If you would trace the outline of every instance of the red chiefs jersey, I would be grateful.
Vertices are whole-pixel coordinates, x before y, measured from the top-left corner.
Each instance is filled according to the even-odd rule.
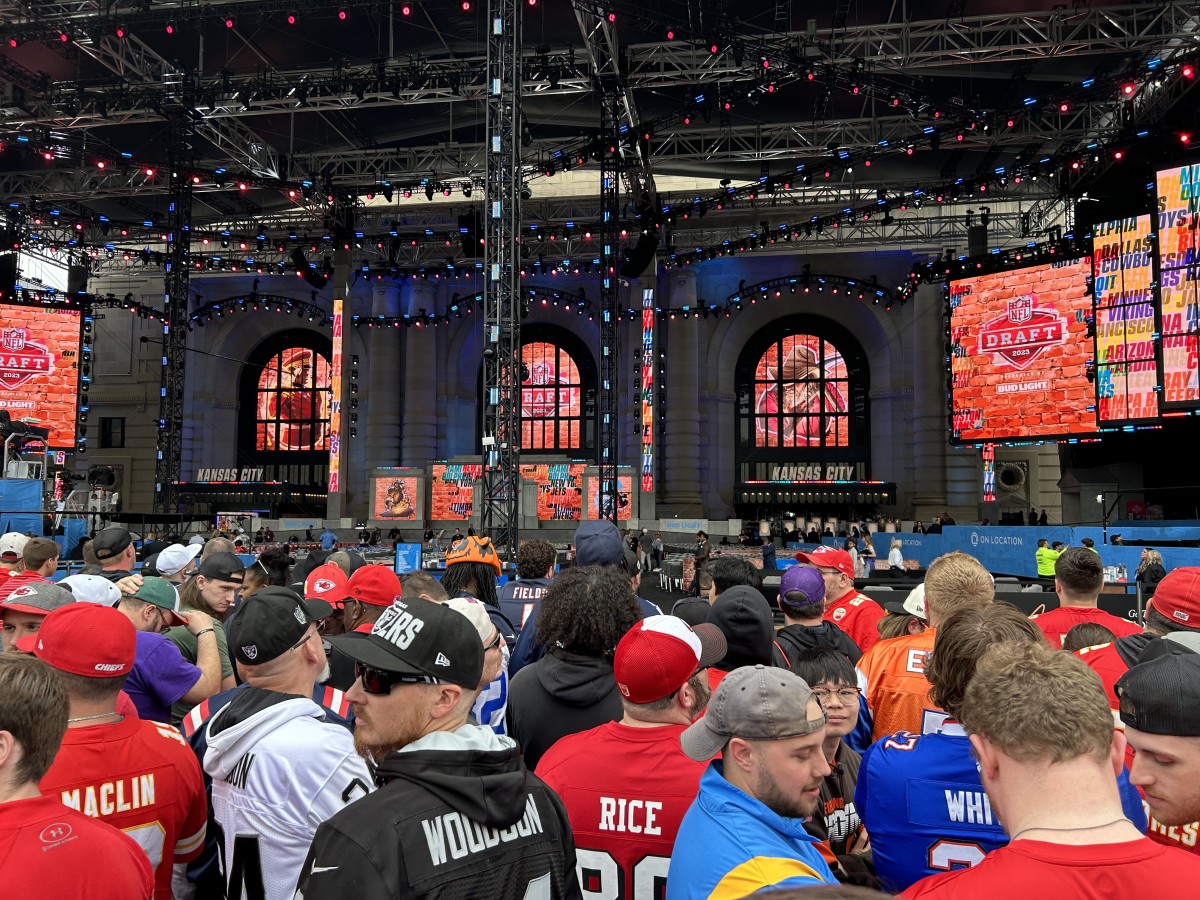
[[[1086,665],[1100,677],[1110,706],[1115,714],[1119,707],[1115,692],[1115,684],[1129,667],[1112,643],[1080,649],[1076,654]]]
[[[128,718],[116,723],[67,729],[59,752],[40,785],[43,794],[58,797],[64,805],[117,827],[135,840],[145,852],[155,873],[155,897],[170,900],[172,864],[192,860],[202,848],[206,829],[207,802],[198,760],[177,730],[158,722]]]
[[[825,609],[823,618],[836,624],[845,632],[864,653],[879,640],[878,622],[887,614],[882,607],[870,598],[851,590],[836,601],[828,604]]]
[[[581,886],[585,896],[660,897],[659,880],[665,880],[680,823],[698,793],[699,781],[708,763],[691,761],[680,748],[680,736],[686,725],[641,728],[611,722],[584,732],[564,737],[542,756],[535,772],[562,798],[574,833]]]
[[[75,900],[147,900],[152,896],[154,885],[153,874],[146,856],[135,842],[115,829],[72,810],[64,808],[56,796],[43,796],[0,803],[0,868],[5,897],[71,898]]]
[[[1097,608],[1061,607],[1031,617],[1031,620],[1042,630],[1053,649],[1062,649],[1063,640],[1067,632],[1076,625],[1086,623],[1098,624],[1110,630],[1117,637],[1140,633],[1144,630],[1135,623],[1110,614]]]
[[[859,660],[858,667],[868,681],[865,696],[874,719],[872,741],[905,730],[915,734],[930,733],[938,729],[947,715],[929,699],[930,685],[925,675],[926,660],[933,647],[936,629],[929,627],[919,634],[902,636],[878,642]]]
[[[1015,895],[1031,900],[1057,900],[1062,897],[1077,900],[1106,900],[1117,897],[1175,897],[1191,894],[1184,886],[1200,878],[1200,859],[1142,840],[1128,842],[1078,846],[1060,845],[1030,840],[1019,840],[992,852],[974,867],[931,876],[916,883],[900,895],[911,900],[931,900],[969,898],[973,900],[1008,900]]]

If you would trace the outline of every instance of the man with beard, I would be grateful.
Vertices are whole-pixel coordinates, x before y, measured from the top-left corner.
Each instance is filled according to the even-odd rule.
[[[784,889],[837,883],[817,847],[818,840],[807,833],[803,821],[818,811],[823,780],[832,772],[823,749],[827,719],[817,698],[802,679],[786,670],[758,665],[734,670],[717,687],[704,715],[681,734],[683,753],[697,761],[713,759],[701,779],[699,793],[680,826],[668,873],[666,900],[742,897],[766,889]]]
[[[324,601],[302,600],[288,588],[269,586],[258,591],[239,617],[233,632],[234,654],[246,685],[208,700],[212,716],[190,738],[194,749],[206,743],[201,759],[210,783],[213,816],[224,842],[224,876],[228,896],[291,900],[300,868],[318,825],[372,790],[372,776],[355,750],[350,730],[329,720],[328,711],[313,701],[313,686],[328,670],[317,622],[333,611]]]
[[[348,695],[357,720],[354,740],[359,753],[375,762],[378,790],[333,816],[318,828],[297,886],[297,896],[312,900],[380,900],[397,897],[581,898],[570,826],[561,801],[546,785],[526,770],[514,741],[467,720],[484,672],[484,651],[479,634],[465,615],[444,606],[416,598],[398,600],[380,616],[370,634],[354,633],[330,639],[357,662],[358,678]]]
[[[663,615],[643,619],[627,632],[615,649],[614,670],[624,712],[623,719],[560,739],[541,759],[535,772],[563,799],[574,833],[581,868],[598,871],[600,882],[589,887],[596,895],[633,897],[645,896],[658,879],[665,878],[680,822],[697,793],[706,763],[688,758],[680,751],[679,736],[702,712],[710,696],[706,667],[725,655],[725,636],[712,624],[690,627],[677,617]]]

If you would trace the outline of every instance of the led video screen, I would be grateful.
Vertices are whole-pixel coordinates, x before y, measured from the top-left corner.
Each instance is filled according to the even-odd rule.
[[[1095,390],[1085,371],[1095,349],[1086,331],[1093,304],[1087,291],[1092,259],[1087,257],[955,280],[950,284],[950,311],[952,442],[961,444],[1013,440],[1052,439],[1096,433]]]
[[[1200,345],[1198,341],[1200,302],[1198,287],[1200,276],[1200,163],[1163,170],[1157,173],[1160,284],[1162,327],[1163,405],[1170,408],[1194,408],[1200,405]]]
[[[450,520],[470,520],[473,514],[474,486],[482,478],[482,465],[459,465],[435,464],[432,468],[432,481],[430,493],[431,507],[430,518],[435,521]]]
[[[73,449],[76,442],[77,411],[79,388],[78,364],[81,345],[81,312],[77,309],[0,303],[0,409],[8,412],[12,422],[30,417],[49,430],[48,447],[59,449]]]
[[[321,451],[330,449],[330,421],[331,369],[327,359],[310,348],[293,346],[272,357],[260,372],[257,399],[257,434],[256,449],[263,451]]]
[[[617,520],[629,520],[632,516],[632,505],[630,501],[632,490],[632,478],[628,476],[619,476],[617,480]],[[610,519],[609,510],[606,505],[611,503],[611,498],[605,498],[606,506],[602,508],[599,491],[601,481],[597,476],[589,479],[588,499],[589,519]]]
[[[1158,417],[1158,369],[1153,337],[1155,330],[1155,299],[1152,288],[1153,272],[1151,218],[1147,215],[1097,224],[1093,231],[1093,250],[1097,413],[1101,425],[1151,419]]]
[[[398,519],[411,520],[417,517],[416,509],[418,482],[416,477],[403,477],[386,476],[373,478],[375,519]]]
[[[566,351],[549,342],[531,342],[521,347],[522,378],[521,385],[521,447],[526,450],[565,450],[579,448],[582,442],[581,380],[578,366]]]
[[[560,464],[520,465],[521,478],[537,484],[537,515],[539,521],[580,521],[582,514],[582,479],[586,463]]]
[[[755,371],[754,398],[755,444],[759,447],[780,447],[847,446],[849,442],[848,417],[848,374],[845,360],[832,344],[812,335],[790,335],[771,345],[760,358]]]

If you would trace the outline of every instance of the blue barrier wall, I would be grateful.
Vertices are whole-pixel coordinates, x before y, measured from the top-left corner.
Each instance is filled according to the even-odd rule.
[[[1092,526],[1069,527],[1063,526],[1034,527],[1022,526],[947,526],[941,534],[878,533],[872,538],[878,560],[885,560],[893,537],[901,538],[903,555],[906,560],[916,560],[922,568],[944,553],[959,550],[978,558],[990,571],[1021,576],[1037,576],[1035,553],[1038,539],[1045,537],[1050,543],[1060,541],[1069,546],[1078,546],[1084,537],[1092,537],[1106,567],[1125,565],[1131,583],[1140,560],[1141,548],[1116,545],[1102,545],[1103,529]],[[1200,566],[1200,548],[1166,548],[1159,548],[1167,570],[1184,566]],[[1120,533],[1125,540],[1162,540],[1166,529],[1131,527],[1116,532],[1111,526],[1108,534]],[[786,552],[779,555],[780,569],[790,563],[795,552],[814,548],[812,544],[789,544]],[[1171,539],[1200,539],[1200,526],[1189,529],[1168,529],[1174,532],[1194,531],[1195,538],[1175,537]],[[845,539],[825,538],[823,543],[829,546],[841,547]],[[1147,532],[1159,535],[1155,538],[1146,537]]]
[[[16,531],[40,536],[43,531],[42,515],[36,513],[17,513],[10,510],[41,510],[42,504],[42,481],[10,479],[0,479],[0,533]]]

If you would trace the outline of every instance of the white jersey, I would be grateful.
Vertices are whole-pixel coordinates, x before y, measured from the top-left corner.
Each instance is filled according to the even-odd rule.
[[[212,811],[223,842],[223,870],[230,900],[291,900],[304,861],[318,825],[373,789],[373,781],[364,761],[356,754],[351,734],[343,727],[322,721],[323,711],[313,700],[249,687],[213,716],[206,727],[208,746],[203,766],[212,779]]]

